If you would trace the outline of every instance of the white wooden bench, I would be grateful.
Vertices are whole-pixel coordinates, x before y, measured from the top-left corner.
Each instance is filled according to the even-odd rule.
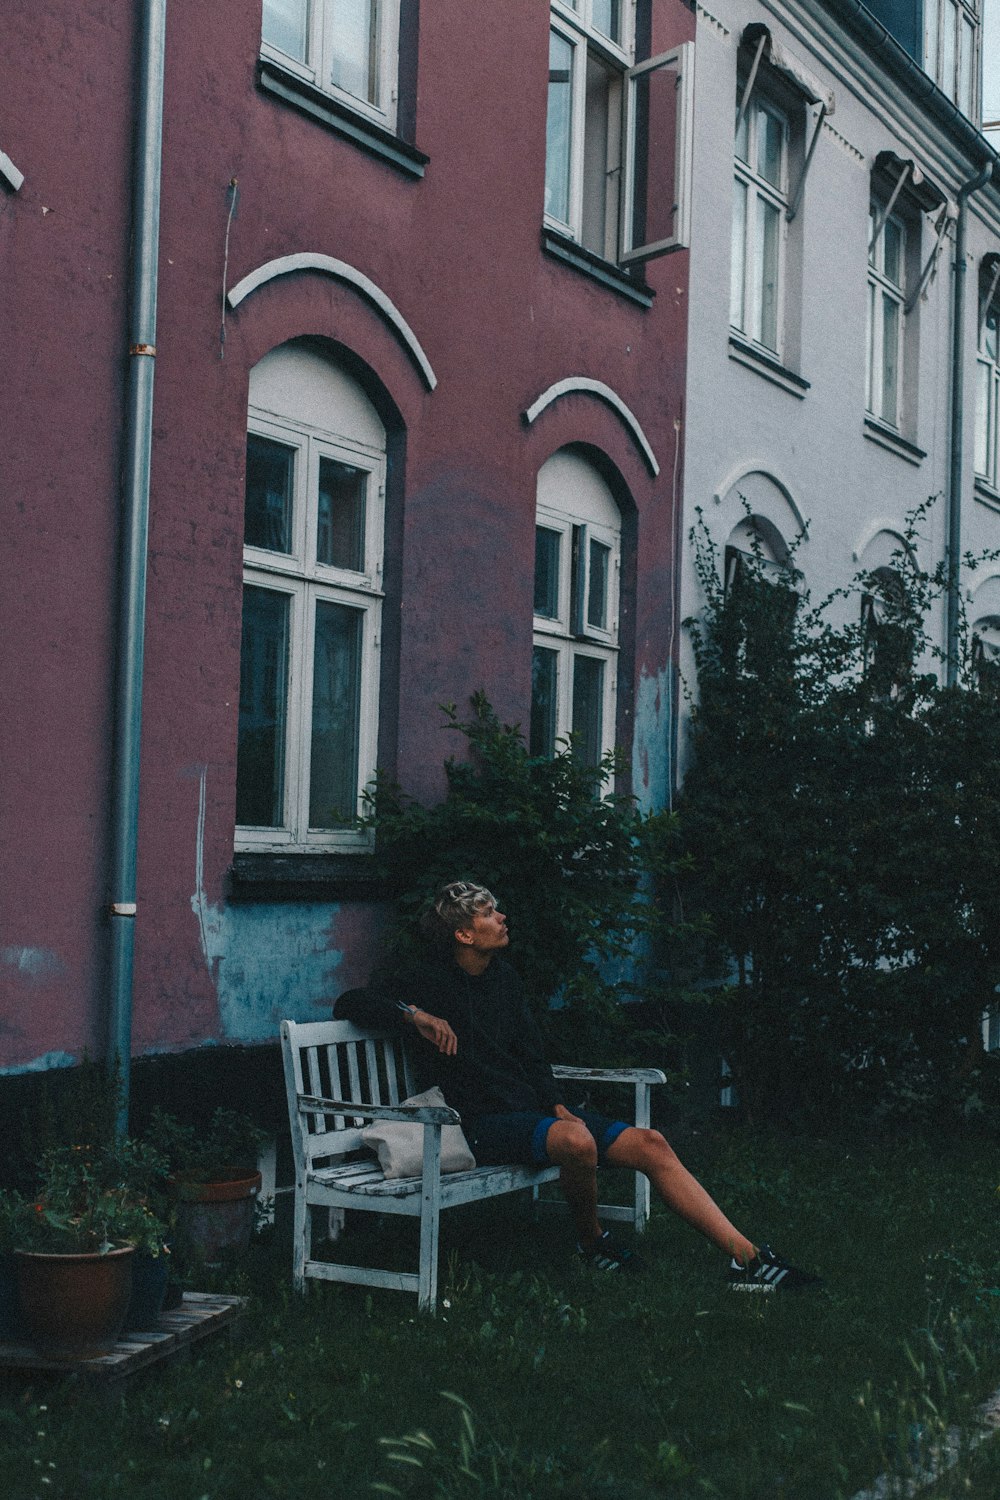
[[[558,1177],[558,1167],[488,1166],[442,1175],[440,1171],[441,1126],[461,1121],[453,1109],[400,1105],[416,1089],[401,1034],[364,1030],[348,1022],[284,1023],[280,1026],[295,1170],[293,1276],[296,1287],[303,1291],[307,1277],[416,1292],[421,1310],[436,1311],[439,1218],[441,1210],[522,1189],[534,1189]],[[349,1209],[417,1217],[420,1221],[419,1271],[399,1272],[312,1259],[312,1209]],[[420,1177],[385,1180],[375,1155],[364,1148],[360,1131],[372,1120],[410,1120],[423,1126],[423,1169]],[[579,1081],[627,1084],[635,1090],[631,1122],[643,1128],[650,1124],[650,1087],[666,1079],[657,1069],[614,1070],[555,1067],[556,1076]],[[637,1234],[646,1227],[650,1201],[648,1180],[637,1172],[633,1205],[601,1205],[601,1218],[631,1221]]]

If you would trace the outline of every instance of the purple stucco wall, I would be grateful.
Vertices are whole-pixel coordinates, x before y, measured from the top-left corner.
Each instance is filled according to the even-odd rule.
[[[281,1014],[320,1014],[338,990],[363,979],[385,911],[359,902],[232,903],[226,891],[233,850],[246,405],[250,368],[270,348],[304,334],[331,340],[362,360],[405,436],[396,606],[388,605],[381,757],[414,795],[435,796],[452,746],[436,707],[483,687],[504,719],[528,721],[535,483],[541,463],[567,442],[600,449],[635,505],[636,579],[622,633],[635,642],[619,733],[634,755],[637,793],[655,804],[666,777],[675,422],[682,414],[687,253],[650,264],[655,303],[647,310],[541,252],[548,10],[541,0],[510,0],[482,27],[466,0],[422,4],[414,141],[430,158],[423,180],[413,179],[258,89],[259,6],[241,0],[169,7],[143,735],[134,1051],[272,1038]],[[0,819],[0,1069],[22,1069],[99,1048],[104,990],[108,778],[125,317],[133,37],[120,4],[16,3],[5,9],[0,142],[27,178],[19,194],[0,191],[5,550],[0,616],[9,712],[0,727],[6,796]],[[228,312],[224,358],[219,358],[223,254],[232,178],[240,189],[229,241],[228,287],[273,258],[306,251],[333,256],[372,279],[411,325],[439,380],[431,392],[390,323],[353,288],[312,271],[278,278]],[[521,414],[550,385],[571,375],[608,383],[636,414],[661,464],[655,479],[618,414],[581,393],[556,401],[529,429]],[[654,4],[654,50],[694,36],[692,13],[675,0]]]

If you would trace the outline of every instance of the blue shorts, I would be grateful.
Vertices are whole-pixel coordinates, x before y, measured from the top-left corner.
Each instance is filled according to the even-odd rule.
[[[499,1165],[513,1163],[529,1165],[545,1165],[549,1160],[546,1150],[546,1138],[550,1127],[558,1121],[556,1115],[526,1111],[464,1116],[462,1126],[478,1165]],[[586,1126],[597,1144],[599,1162],[603,1163],[608,1149],[623,1131],[631,1127],[625,1122],[613,1120],[593,1111],[577,1111],[577,1116]]]

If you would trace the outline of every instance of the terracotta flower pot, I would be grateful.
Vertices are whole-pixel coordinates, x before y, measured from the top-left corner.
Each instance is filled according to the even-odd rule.
[[[131,1295],[134,1247],[130,1246],[102,1253],[60,1254],[15,1251],[18,1293],[28,1340],[41,1354],[56,1360],[78,1360],[109,1352],[121,1331]]]
[[[196,1181],[179,1176],[172,1180],[172,1189],[177,1201],[177,1245],[186,1260],[207,1265],[219,1264],[225,1255],[243,1253],[249,1244],[253,1229],[255,1203],[261,1187],[261,1175],[258,1171],[234,1170],[219,1173],[213,1181]]]

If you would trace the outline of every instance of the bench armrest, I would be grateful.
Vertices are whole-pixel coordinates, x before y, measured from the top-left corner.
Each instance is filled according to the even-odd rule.
[[[666,1082],[666,1076],[660,1069],[646,1068],[606,1069],[598,1068],[585,1068],[556,1065],[551,1070],[556,1077],[599,1082],[638,1084],[658,1084]]]
[[[300,1095],[297,1102],[299,1112],[304,1114],[317,1112],[375,1120],[391,1120],[415,1123],[443,1125],[460,1124],[461,1117],[456,1111],[448,1107],[408,1105],[389,1106],[365,1104],[347,1100],[335,1100],[316,1096]]]

